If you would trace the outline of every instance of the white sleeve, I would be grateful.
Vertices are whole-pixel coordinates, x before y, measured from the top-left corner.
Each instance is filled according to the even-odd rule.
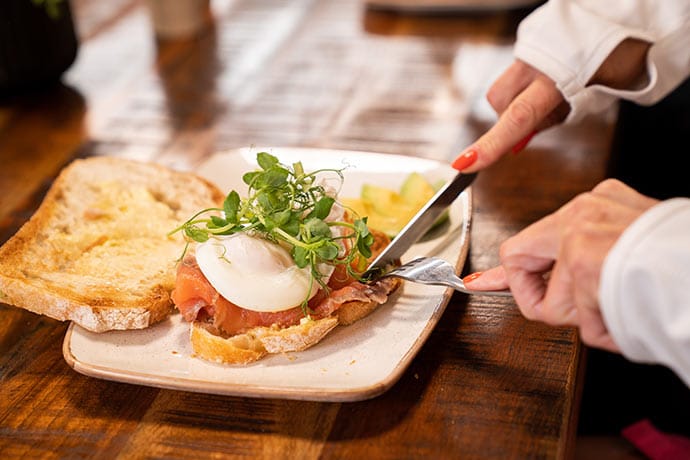
[[[690,387],[690,198],[675,198],[660,203],[643,214],[626,230],[607,256],[602,271],[599,294],[601,312],[609,332],[625,357],[633,361],[662,364],[673,370]]]
[[[657,102],[672,91],[690,75],[690,0],[550,0],[523,20],[519,27],[514,53],[516,58],[528,63],[553,79],[572,109],[566,122],[574,121],[587,113],[603,111],[619,99],[625,99],[644,105],[650,105]],[[644,87],[631,90],[618,90],[600,85],[585,86],[591,77],[617,45],[627,38],[637,38],[652,43],[647,58],[647,83]]]

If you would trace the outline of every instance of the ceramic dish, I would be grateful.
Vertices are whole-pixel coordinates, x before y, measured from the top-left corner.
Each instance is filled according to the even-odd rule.
[[[247,366],[218,365],[193,357],[188,337],[189,327],[178,314],[145,330],[92,333],[74,324],[69,327],[63,346],[63,354],[69,365],[79,372],[92,377],[143,385],[196,392],[243,396],[323,401],[354,401],[372,398],[386,391],[400,378],[439,320],[453,291],[447,288],[406,283],[387,302],[367,317],[349,326],[338,327],[317,345],[304,351],[269,356]],[[286,164],[301,160],[308,171],[323,167],[346,167],[345,178],[340,197],[357,197],[363,184],[370,183],[397,188],[408,173],[418,171],[431,180],[450,179],[456,173],[449,166],[432,160],[387,154],[318,149],[266,148]],[[402,262],[420,255],[437,255],[462,267],[468,250],[471,215],[471,190],[467,189],[451,206],[449,221],[433,231],[406,253]],[[258,148],[218,153],[198,168],[198,172],[228,191],[234,189],[243,194],[247,188],[241,181],[242,173],[256,168],[255,159]]]

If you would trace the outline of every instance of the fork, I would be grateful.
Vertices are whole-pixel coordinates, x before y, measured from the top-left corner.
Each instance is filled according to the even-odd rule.
[[[442,285],[451,287],[460,292],[467,294],[499,296],[512,296],[510,290],[488,291],[473,290],[466,288],[464,282],[456,275],[454,267],[448,262],[443,259],[436,257],[420,257],[393,269],[379,276],[378,278],[393,277],[398,277],[413,282],[432,285]]]

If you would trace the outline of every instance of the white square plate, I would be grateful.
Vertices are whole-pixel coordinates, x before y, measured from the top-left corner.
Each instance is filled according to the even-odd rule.
[[[324,401],[354,401],[372,398],[386,391],[399,379],[427,338],[441,316],[452,294],[452,289],[406,282],[389,300],[367,317],[349,326],[337,327],[320,343],[305,351],[268,356],[251,365],[239,366],[213,364],[194,357],[189,342],[189,327],[179,314],[174,314],[167,320],[144,330],[92,333],[72,323],[63,344],[63,354],[69,365],[79,372],[94,377],[136,384],[188,391],[242,396]],[[198,169],[198,173],[219,185],[223,191],[237,190],[242,196],[247,189],[241,179],[242,174],[256,168],[256,152],[263,150],[271,152],[287,165],[300,160],[308,171],[323,167],[346,168],[340,197],[357,197],[364,183],[372,183],[397,189],[407,174],[416,170],[432,181],[453,178],[456,172],[447,165],[431,160],[388,154],[319,149],[279,148],[261,149],[253,148],[220,153],[212,157]],[[462,266],[468,251],[471,214],[471,192],[468,188],[451,206],[449,222],[433,231],[406,253],[403,262],[421,255],[436,255]]]

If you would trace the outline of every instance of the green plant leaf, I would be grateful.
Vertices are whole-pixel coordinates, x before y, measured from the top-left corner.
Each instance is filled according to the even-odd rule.
[[[332,242],[329,242],[319,247],[315,251],[319,258],[325,261],[332,261],[338,256],[340,247],[338,245]]]
[[[332,207],[335,202],[335,199],[329,196],[324,196],[317,201],[312,211],[308,215],[307,217],[314,217],[320,219],[324,219],[330,214]]]
[[[238,223],[238,218],[237,214],[240,206],[240,198],[238,193],[234,190],[229,193],[225,199],[223,204],[223,208],[225,215],[225,219],[229,222],[234,223]]]
[[[268,170],[275,166],[279,164],[278,158],[272,155],[267,152],[258,152],[257,155],[257,162],[263,170]]]
[[[184,229],[185,234],[190,238],[195,241],[201,243],[207,241],[209,238],[209,234],[200,229],[196,227],[190,226],[185,226]]]
[[[304,222],[304,231],[307,238],[307,241],[311,241],[315,239],[330,238],[332,234],[331,230],[327,223],[320,219],[314,218],[310,218]]]
[[[262,174],[262,172],[258,171],[251,171],[253,172],[248,172],[244,174],[243,173],[242,179],[244,183],[250,186],[252,186],[256,178]]]
[[[295,246],[292,251],[292,256],[296,264],[300,268],[305,268],[309,263],[309,252],[305,249],[299,246]]]

